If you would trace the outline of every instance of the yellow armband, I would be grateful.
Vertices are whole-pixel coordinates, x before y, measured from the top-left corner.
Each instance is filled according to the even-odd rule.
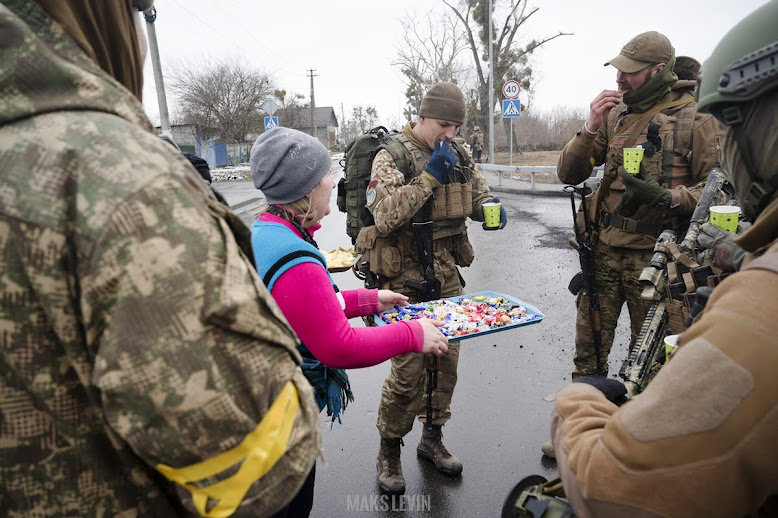
[[[181,468],[175,468],[162,464],[157,464],[156,469],[169,479],[190,491],[194,505],[200,515],[212,518],[228,517],[234,513],[252,484],[263,477],[276,463],[286,451],[296,413],[299,407],[299,398],[297,390],[292,381],[288,381],[259,424],[238,446],[207,460]],[[197,487],[191,483],[212,477],[239,463],[240,467],[237,472],[228,478],[207,487]],[[210,510],[206,511],[209,500],[218,501]]]

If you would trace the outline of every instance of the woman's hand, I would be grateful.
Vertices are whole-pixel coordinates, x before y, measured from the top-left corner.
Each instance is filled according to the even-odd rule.
[[[404,306],[408,305],[408,297],[402,294],[389,290],[378,290],[378,304],[379,312],[393,308],[395,305],[400,306]]]
[[[437,328],[446,324],[443,321],[426,318],[421,318],[417,320],[422,326],[424,334],[424,339],[422,353],[430,353],[439,356],[448,351],[448,338]]]

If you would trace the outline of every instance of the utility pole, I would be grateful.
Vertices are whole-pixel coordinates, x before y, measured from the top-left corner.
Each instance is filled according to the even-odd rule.
[[[154,23],[156,19],[156,10],[153,6],[143,12],[146,24],[149,46],[149,52],[151,56],[155,86],[157,96],[162,134],[172,138],[168,109],[167,105],[160,59]]]
[[[315,111],[314,85],[314,77],[319,76],[314,74],[315,69],[310,69],[309,72],[310,76],[311,88],[311,118],[312,136],[318,139],[317,133]]]
[[[494,82],[493,40],[492,7],[492,0],[489,0],[489,56],[489,106],[488,110],[489,124],[489,163],[494,165],[494,90],[493,86]]]

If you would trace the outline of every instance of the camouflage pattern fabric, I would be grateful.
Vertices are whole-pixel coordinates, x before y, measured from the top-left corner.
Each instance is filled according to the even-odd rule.
[[[320,450],[318,411],[311,388],[300,371],[296,337],[253,269],[248,229],[214,197],[182,154],[155,136],[139,102],[100,69],[33,2],[4,0],[0,8],[0,171],[0,387],[0,508],[4,516],[185,516],[195,512],[189,492],[165,479],[154,467],[161,464],[179,468],[216,457],[240,444],[257,426],[289,380],[296,386],[300,404],[284,454],[263,478],[252,484],[234,516],[269,516],[291,500],[307,476]],[[205,487],[233,473],[233,469],[198,482]]]
[[[426,382],[425,355],[417,354],[407,354],[392,358],[390,374],[384,382],[377,420],[377,427],[382,438],[402,438],[410,431],[417,416],[421,422],[426,422]],[[451,417],[450,405],[457,380],[457,370],[460,347],[460,341],[450,342],[448,351],[440,357],[440,364],[437,385],[432,394],[432,406],[436,409],[433,414],[433,425],[444,425]]]
[[[484,144],[483,137],[483,133],[480,131],[475,131],[470,137],[469,142],[473,150],[479,150],[479,151],[483,150]]]
[[[626,302],[630,317],[631,331],[630,352],[635,344],[651,302],[641,298],[642,286],[638,281],[643,268],[650,263],[653,251],[613,247],[598,242],[594,248],[595,279],[601,310],[601,331],[600,372],[608,373],[608,356],[613,344],[615,331],[622,306]],[[577,308],[573,380],[580,376],[597,374],[597,367],[593,334],[591,329],[589,311],[589,299],[583,288],[578,294],[576,302]]]
[[[382,289],[389,289],[408,295],[411,301],[418,301],[417,292],[402,285],[404,279],[424,280],[412,234],[407,225],[433,192],[432,188],[417,175],[406,183],[404,175],[397,168],[390,154],[381,150],[374,159],[371,185],[375,197],[369,207],[374,216],[379,231],[386,234],[398,233],[402,256],[400,276],[382,283]],[[466,189],[457,189],[455,185],[437,187],[435,194],[436,209],[433,214],[461,212],[463,206],[472,207],[471,212],[463,217],[436,219],[433,235],[433,258],[436,277],[441,281],[443,298],[463,294],[457,264],[469,265],[472,260],[472,248],[467,239],[465,217],[483,222],[482,204],[492,197],[480,168],[473,163]],[[423,355],[403,355],[392,359],[392,369],[383,386],[381,403],[378,411],[377,426],[382,437],[391,438],[402,437],[410,431],[417,415],[423,421],[426,417],[425,383],[426,375]],[[433,405],[440,410],[436,411],[433,424],[442,425],[451,418],[450,405],[457,378],[456,372],[459,354],[459,342],[451,342],[447,353],[441,357],[437,388],[433,394]],[[423,171],[431,154],[429,147],[417,139],[412,132],[413,123],[408,123],[403,129],[405,146],[410,148],[415,171]],[[447,195],[460,194],[465,192],[472,198],[465,204],[460,200],[448,199]],[[463,175],[459,162],[452,177],[459,178]]]
[[[627,139],[636,131],[634,146],[646,142],[648,126],[637,128],[639,116],[631,113],[623,103],[611,109],[604,124],[594,136],[582,128],[564,148],[558,161],[557,174],[562,182],[575,185],[589,178],[593,164],[604,164],[605,181],[595,194],[601,203],[589,213],[598,235],[597,249],[613,248],[606,254],[617,267],[612,276],[607,275],[607,266],[599,261],[605,253],[595,254],[595,264],[602,315],[603,361],[611,347],[618,318],[625,299],[628,304],[633,346],[648,308],[639,297],[643,289],[636,281],[643,268],[648,265],[656,239],[655,235],[630,232],[615,226],[596,226],[605,212],[613,214],[625,192],[624,184],[615,173],[622,161],[622,150]],[[629,219],[638,222],[674,229],[679,236],[683,234],[711,169],[719,166],[724,132],[721,125],[710,115],[698,113],[688,88],[689,81],[678,81],[659,103],[672,103],[690,99],[689,103],[677,105],[652,115],[650,122],[658,124],[662,150],[651,157],[644,157],[641,163],[659,183],[670,189],[671,201],[669,209],[643,205]],[[577,315],[573,377],[594,372],[594,349],[588,314],[588,299],[579,297]],[[631,266],[621,260],[624,250],[633,250],[622,257],[637,260],[642,256],[646,259]],[[607,289],[616,294],[612,299],[604,298]],[[603,285],[599,279],[608,279],[616,285]]]

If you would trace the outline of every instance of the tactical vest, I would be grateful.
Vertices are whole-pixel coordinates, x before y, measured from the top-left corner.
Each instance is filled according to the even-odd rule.
[[[433,233],[433,253],[445,249],[450,251],[458,266],[469,266],[475,257],[467,236],[466,218],[473,213],[473,194],[471,181],[473,164],[466,149],[453,140],[451,144],[457,155],[457,164],[449,177],[450,181],[436,188],[433,198],[431,218],[434,222]],[[357,239],[356,248],[370,264],[370,271],[384,278],[395,278],[408,262],[418,263],[418,253],[415,238],[409,222],[388,236],[379,236],[375,226],[363,228]],[[381,145],[394,156],[403,154],[407,159],[395,164],[404,174],[407,182],[421,174],[426,166],[429,158],[403,134],[397,134]],[[401,170],[409,166],[409,171]]]
[[[689,103],[668,108],[652,116],[650,122],[660,124],[659,133],[662,144],[662,150],[650,157],[644,157],[642,163],[663,187],[672,188],[681,185],[688,185],[693,181],[690,169],[693,127],[696,114],[696,107],[690,93],[685,92],[678,98],[684,100],[689,95]],[[627,140],[634,137],[634,147],[647,141],[648,124],[644,124],[636,138],[631,134],[636,130],[640,120],[639,114],[623,116],[620,110],[614,109],[608,114],[609,144],[604,172],[616,174],[621,161],[622,150]],[[621,129],[626,122],[634,127]]]
[[[452,225],[457,225],[461,222],[451,220],[463,220],[471,214],[473,209],[472,200],[472,187],[470,181],[472,174],[472,164],[467,151],[457,143],[452,141],[452,145],[457,155],[457,163],[449,178],[449,183],[443,184],[435,190],[432,208],[432,219],[436,224],[436,232]],[[429,158],[403,134],[398,134],[391,139],[403,145],[407,154],[411,156],[412,170],[407,178],[410,179],[419,176],[426,166]]]

